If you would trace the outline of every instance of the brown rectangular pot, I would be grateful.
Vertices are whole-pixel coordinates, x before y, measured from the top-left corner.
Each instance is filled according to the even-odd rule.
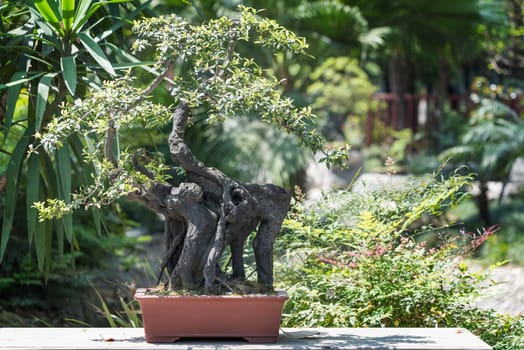
[[[247,342],[258,343],[271,343],[277,341],[283,304],[288,299],[287,292],[279,290],[275,295],[226,295],[216,296],[212,295],[198,296],[168,296],[146,295],[147,289],[136,290],[135,298],[141,305],[146,341],[152,343],[160,343],[173,342],[183,337],[213,337],[244,338]]]

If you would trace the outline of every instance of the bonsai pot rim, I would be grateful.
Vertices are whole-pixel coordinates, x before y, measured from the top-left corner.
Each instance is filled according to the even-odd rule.
[[[275,299],[275,298],[288,300],[288,295],[286,291],[278,289],[274,290],[273,294],[264,294],[260,293],[254,294],[225,294],[221,295],[203,294],[197,294],[193,295],[187,294],[159,294],[149,293],[153,288],[138,288],[135,292],[134,296],[139,298],[142,300],[162,298],[192,299],[196,298],[209,300],[214,299],[244,299],[248,298],[263,299]]]

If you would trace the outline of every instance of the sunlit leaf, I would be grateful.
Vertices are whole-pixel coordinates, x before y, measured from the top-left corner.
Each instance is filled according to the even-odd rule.
[[[45,20],[53,24],[58,24],[60,21],[60,15],[57,6],[57,2],[52,0],[48,1],[49,0],[33,0],[34,5]]]
[[[86,14],[88,10],[93,2],[93,0],[79,0],[76,9],[74,16],[73,30],[78,31],[81,27],[89,18]]]
[[[72,29],[75,11],[75,0],[63,0],[61,1],[62,9],[62,15],[64,28],[66,32],[68,32]]]
[[[34,0],[34,5],[37,10],[42,17],[44,21],[52,25],[55,30],[63,34],[63,30],[60,24],[61,19],[59,11],[58,12],[57,2],[52,0],[46,1],[48,0]]]
[[[12,80],[8,83],[4,84],[0,84],[0,89],[4,89],[12,87],[23,84],[30,81],[40,77],[44,75],[46,73],[40,73],[32,74],[27,77],[23,77],[27,74],[23,73],[18,72],[20,73],[15,73]]]

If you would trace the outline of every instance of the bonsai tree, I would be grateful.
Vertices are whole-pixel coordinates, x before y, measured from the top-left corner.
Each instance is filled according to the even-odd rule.
[[[57,218],[78,208],[89,209],[106,205],[123,196],[143,204],[165,218],[164,245],[165,249],[157,284],[167,270],[169,288],[194,290],[204,288],[206,292],[217,293],[224,289],[228,279],[245,280],[243,257],[244,244],[248,235],[255,231],[254,248],[258,281],[266,290],[273,288],[273,244],[288,210],[291,196],[285,189],[272,184],[241,184],[217,169],[208,167],[196,158],[184,140],[184,133],[191,121],[191,113],[205,113],[208,123],[219,122],[241,113],[254,113],[263,121],[296,135],[301,144],[316,152],[322,150],[323,140],[310,126],[314,117],[308,108],[296,109],[290,99],[282,97],[280,83],[251,58],[241,56],[237,50],[239,43],[261,46],[272,51],[285,50],[295,54],[303,54],[307,46],[303,40],[271,20],[260,18],[253,8],[239,7],[239,17],[234,19],[224,17],[194,26],[174,15],[137,21],[133,28],[138,37],[134,45],[135,50],[154,48],[157,73],[150,82],[140,87],[133,77],[133,72],[105,83],[101,89],[91,91],[87,98],[67,104],[56,121],[51,122],[43,135],[37,135],[40,144],[33,151],[53,152],[61,147],[69,147],[65,139],[74,134],[84,135],[85,150],[78,160],[92,163],[91,183],[79,189],[66,201],[51,198],[34,204],[42,220]],[[171,164],[160,154],[154,154],[142,149],[121,149],[119,139],[123,132],[130,133],[135,128],[158,128],[171,123],[168,141]],[[172,107],[154,103],[149,96],[161,84],[167,84],[173,100]],[[218,265],[227,245],[231,247],[232,275],[227,277]],[[346,149],[324,151],[326,161],[342,161],[349,155]],[[175,171],[182,176],[172,176]]]

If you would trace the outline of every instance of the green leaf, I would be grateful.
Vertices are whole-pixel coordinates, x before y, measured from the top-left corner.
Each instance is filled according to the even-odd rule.
[[[54,69],[53,63],[51,62],[49,62],[37,56],[27,53],[26,55],[25,53],[25,57],[31,59],[32,61],[39,62],[43,64],[50,70]],[[42,43],[48,44],[49,46],[53,46],[56,44],[55,43],[50,41],[43,38],[41,39]],[[40,69],[41,71],[46,70],[44,69]]]
[[[72,241],[73,233],[73,215],[71,214],[65,214],[62,219],[63,223],[63,225],[66,237],[70,243]]]
[[[112,17],[120,19],[114,23],[110,28],[106,30],[100,35],[97,36],[101,41],[119,30],[123,26],[128,23],[130,23],[140,15],[142,14],[144,10],[150,5],[151,1],[152,0],[148,0],[143,3],[139,6],[132,12],[126,15],[125,18],[119,18],[117,9],[114,5],[110,8],[111,12],[115,12]]]
[[[35,131],[39,131],[44,114],[46,110],[50,87],[51,87],[52,79],[57,75],[54,73],[49,73],[42,77],[39,82],[37,95],[36,106],[36,114],[35,127]]]
[[[63,256],[64,248],[64,231],[65,227],[64,223],[62,219],[58,220],[56,221],[58,221],[55,228],[56,232],[57,239],[58,253],[60,258],[64,257]]]
[[[31,13],[33,19],[37,25],[43,32],[52,42],[56,44],[58,38],[63,35],[63,30],[59,24],[54,25],[50,22],[47,21],[43,18],[41,13],[34,7],[30,7],[29,9]]]
[[[45,253],[44,274],[44,278],[46,284],[47,282],[51,265],[52,241],[53,234],[52,225],[53,221],[46,221],[45,224]]]
[[[123,63],[113,64],[113,68],[116,70],[126,70],[130,68],[135,68],[137,67],[142,68],[147,71],[157,76],[159,75],[158,71],[157,71],[147,66],[152,66],[157,62],[153,61],[140,61],[136,62],[129,62]]]
[[[90,18],[86,16],[86,14],[88,10],[91,6],[93,0],[79,0],[74,16],[73,30],[75,31],[75,32],[79,30],[81,25],[82,25]]]
[[[72,28],[74,20],[75,10],[75,0],[62,0],[62,11],[63,25],[66,32],[69,32]]]
[[[7,95],[8,93],[8,97],[7,101],[5,118],[6,132],[8,132],[13,120],[14,113],[20,92],[21,88],[21,84],[17,84],[8,88]],[[16,72],[13,76],[12,81],[18,81],[26,74],[23,72]]]
[[[87,34],[87,33],[83,32],[78,34],[79,39],[88,52],[103,69],[113,76],[116,75],[114,70],[110,62],[99,45]]]
[[[27,225],[28,237],[29,245],[31,243],[35,234],[38,218],[38,213],[37,209],[33,207],[33,204],[39,200],[40,182],[40,168],[39,155],[35,153],[32,153],[28,160],[28,176],[26,192]]]
[[[116,328],[117,326],[109,309],[105,301],[101,295],[97,290],[93,288],[95,291],[100,301],[102,308],[102,313],[105,317],[109,324],[111,328]]]
[[[154,74],[156,77],[160,74],[158,71],[148,66],[155,66],[156,61],[142,61],[137,58],[128,52],[111,43],[108,42],[107,45],[120,59],[129,61],[122,63],[112,65],[116,69],[125,69],[129,68],[138,67],[142,68],[150,73]]]
[[[51,23],[56,24],[60,23],[60,15],[57,6],[56,7],[57,2],[52,0],[48,1],[46,0],[33,0],[34,5],[45,20]]]
[[[98,236],[101,236],[102,234],[102,221],[100,213],[100,209],[93,207],[91,211],[92,211],[92,215],[93,217],[94,223]]]
[[[60,193],[61,197],[65,200],[70,202],[71,190],[71,172],[70,153],[68,143],[62,147],[56,150],[55,154],[56,158],[57,166],[57,172],[58,186]]]
[[[84,147],[80,138],[79,134],[73,134],[70,138],[70,144],[76,158],[81,162],[80,166],[85,170],[81,172],[83,175],[83,180],[86,185],[90,185],[94,183],[90,175],[93,174],[97,171],[92,162],[85,162],[82,157],[82,153]],[[91,210],[93,218],[93,223],[99,236],[103,235],[102,234],[102,217],[100,213],[100,209],[93,207]]]
[[[34,238],[36,255],[37,257],[38,268],[42,271],[44,267],[45,259],[46,239],[46,235],[47,227],[52,223],[49,221],[42,222],[36,222],[35,233]]]
[[[93,4],[91,0],[81,0],[76,12],[73,26],[73,30],[76,32],[80,30],[84,24],[88,21],[88,19],[94,15],[99,8],[107,4],[120,3],[130,2],[132,0],[120,0],[100,1]]]
[[[0,244],[0,262],[3,259],[12,228],[12,226],[17,200],[17,195],[19,184],[19,180],[28,144],[32,134],[32,130],[28,128],[16,146],[7,166],[6,177],[7,175],[5,193],[4,197],[5,203],[3,216],[2,233]]]
[[[49,236],[48,231],[52,229],[53,222],[48,220],[43,222],[37,222],[35,237],[35,249],[37,254],[37,258],[40,270],[43,270],[46,263],[46,256],[50,257],[51,249],[47,250],[48,244],[47,244]],[[50,198],[54,198],[58,197],[57,178],[53,164],[53,162],[48,153],[43,152],[39,154],[43,157],[43,162],[41,172],[41,176],[44,180],[46,191],[47,189],[46,197]]]
[[[76,95],[75,94],[77,83],[77,72],[75,58],[72,56],[60,57],[62,73],[63,78],[68,89],[72,96]]]
[[[52,0],[49,1],[45,0],[36,0],[32,3],[34,3],[34,7],[38,10],[38,12],[45,21],[53,26],[55,30],[56,30],[62,33],[63,31],[60,25],[61,20],[59,10],[58,12],[57,2]]]
[[[56,160],[57,164],[57,176],[59,192],[59,196],[67,203],[71,203],[71,166],[69,146],[70,145],[66,144],[55,152]],[[71,214],[67,214],[63,216],[63,223],[66,237],[70,243],[72,238],[73,233],[72,216]]]
[[[26,73],[22,73],[18,72],[20,73],[15,73],[12,80],[8,83],[4,84],[0,84],[0,90],[12,87],[23,84],[30,81],[40,77],[44,75],[46,73],[40,73],[34,74],[24,78],[25,74]]]

